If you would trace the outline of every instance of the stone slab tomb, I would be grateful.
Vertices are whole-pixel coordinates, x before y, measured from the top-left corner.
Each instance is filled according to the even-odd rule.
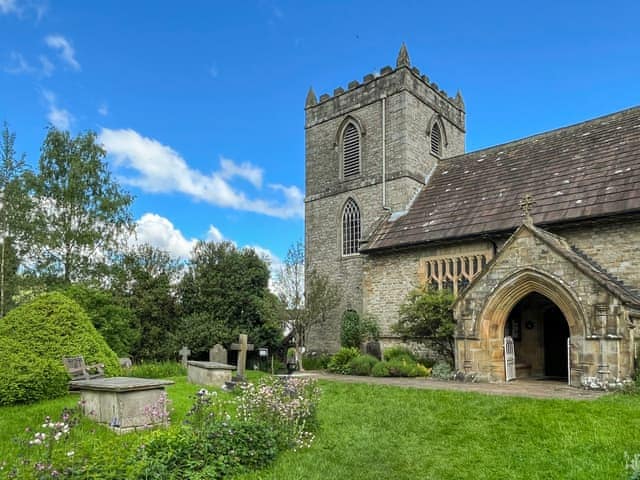
[[[195,361],[188,361],[187,366],[188,382],[195,384],[209,386],[222,387],[226,382],[230,382],[232,378],[232,373],[236,367],[227,364],[215,362]]]
[[[113,430],[119,433],[123,433],[148,428],[163,422],[166,415],[161,418],[154,418],[144,411],[154,406],[166,408],[166,402],[162,401],[165,394],[165,387],[174,383],[174,381],[124,377],[112,377],[89,380],[82,380],[74,382],[74,388],[80,392],[83,414],[94,421],[107,425]]]

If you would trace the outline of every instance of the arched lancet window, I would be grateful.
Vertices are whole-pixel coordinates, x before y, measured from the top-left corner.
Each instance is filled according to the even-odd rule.
[[[441,127],[437,121],[433,123],[430,134],[431,153],[437,156],[442,156],[442,136]]]
[[[360,211],[357,205],[353,199],[349,199],[346,203],[343,211],[342,222],[342,255],[346,256],[358,254],[361,232],[360,215]]]
[[[349,122],[344,129],[342,137],[343,170],[343,177],[347,178],[359,175],[360,173],[360,159],[361,155],[360,136],[360,131],[354,123]]]

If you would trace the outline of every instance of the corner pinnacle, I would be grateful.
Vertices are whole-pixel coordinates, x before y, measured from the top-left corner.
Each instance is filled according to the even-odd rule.
[[[455,101],[458,106],[462,108],[464,108],[464,102],[460,90],[458,90],[456,94]]]
[[[407,49],[405,43],[403,42],[397,57],[396,63],[396,67],[399,68],[403,66],[409,67],[410,65],[410,61]]]
[[[306,95],[305,107],[309,107],[313,106],[317,104],[317,98],[314,92],[312,87],[310,87],[307,96]]]

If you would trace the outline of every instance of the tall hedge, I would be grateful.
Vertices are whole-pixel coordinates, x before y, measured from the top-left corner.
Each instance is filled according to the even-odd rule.
[[[16,403],[28,403],[64,395],[67,391],[69,378],[62,363],[62,357],[83,355],[87,364],[104,363],[106,375],[117,375],[120,371],[118,359],[92,324],[87,315],[77,303],[60,293],[49,293],[40,296],[30,303],[14,309],[0,321],[0,405],[8,405]]]

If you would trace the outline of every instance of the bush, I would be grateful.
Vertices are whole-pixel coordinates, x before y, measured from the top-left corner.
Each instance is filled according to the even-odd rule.
[[[125,370],[126,375],[130,377],[149,378],[158,379],[172,377],[183,376],[187,375],[186,368],[180,363],[172,361],[166,361],[164,362],[147,362],[133,365],[132,367]]]
[[[131,354],[140,337],[140,324],[130,309],[118,303],[110,293],[80,285],[73,285],[65,289],[62,293],[78,303],[88,315],[92,323],[113,351],[119,356],[125,357]]]
[[[371,371],[371,375],[375,377],[389,377],[390,375],[389,369],[387,365],[387,362],[381,361],[379,361],[373,366]]]
[[[379,333],[379,329],[377,324],[372,318],[361,317],[355,310],[346,310],[342,316],[341,331],[341,347],[349,347],[360,348],[361,344],[369,337],[377,340]]]
[[[351,360],[348,364],[347,368],[350,374],[355,375],[367,376],[371,374],[371,371],[374,365],[378,364],[378,360],[374,357],[370,355],[359,355]]]
[[[436,378],[448,380],[451,379],[453,371],[448,363],[444,362],[437,362],[432,369],[432,376]]]
[[[35,402],[42,399],[60,397],[67,392],[69,378],[62,363],[62,357],[83,355],[87,364],[101,363],[105,365],[105,373],[110,376],[120,373],[118,358],[95,329],[88,317],[78,304],[59,293],[43,294],[32,302],[16,308],[0,320],[0,351],[4,357],[0,366],[0,405]]]
[[[416,357],[412,351],[406,347],[400,346],[386,348],[383,356],[385,361],[400,360],[405,360],[409,362],[415,362],[417,361]]]
[[[343,347],[335,354],[331,358],[327,367],[328,370],[334,373],[347,374],[349,373],[348,365],[351,360],[356,357],[360,355],[360,351],[356,348],[351,348]]]
[[[305,370],[322,370],[326,369],[331,359],[330,355],[326,354],[314,355],[313,353],[308,356],[303,356],[303,366]]]

